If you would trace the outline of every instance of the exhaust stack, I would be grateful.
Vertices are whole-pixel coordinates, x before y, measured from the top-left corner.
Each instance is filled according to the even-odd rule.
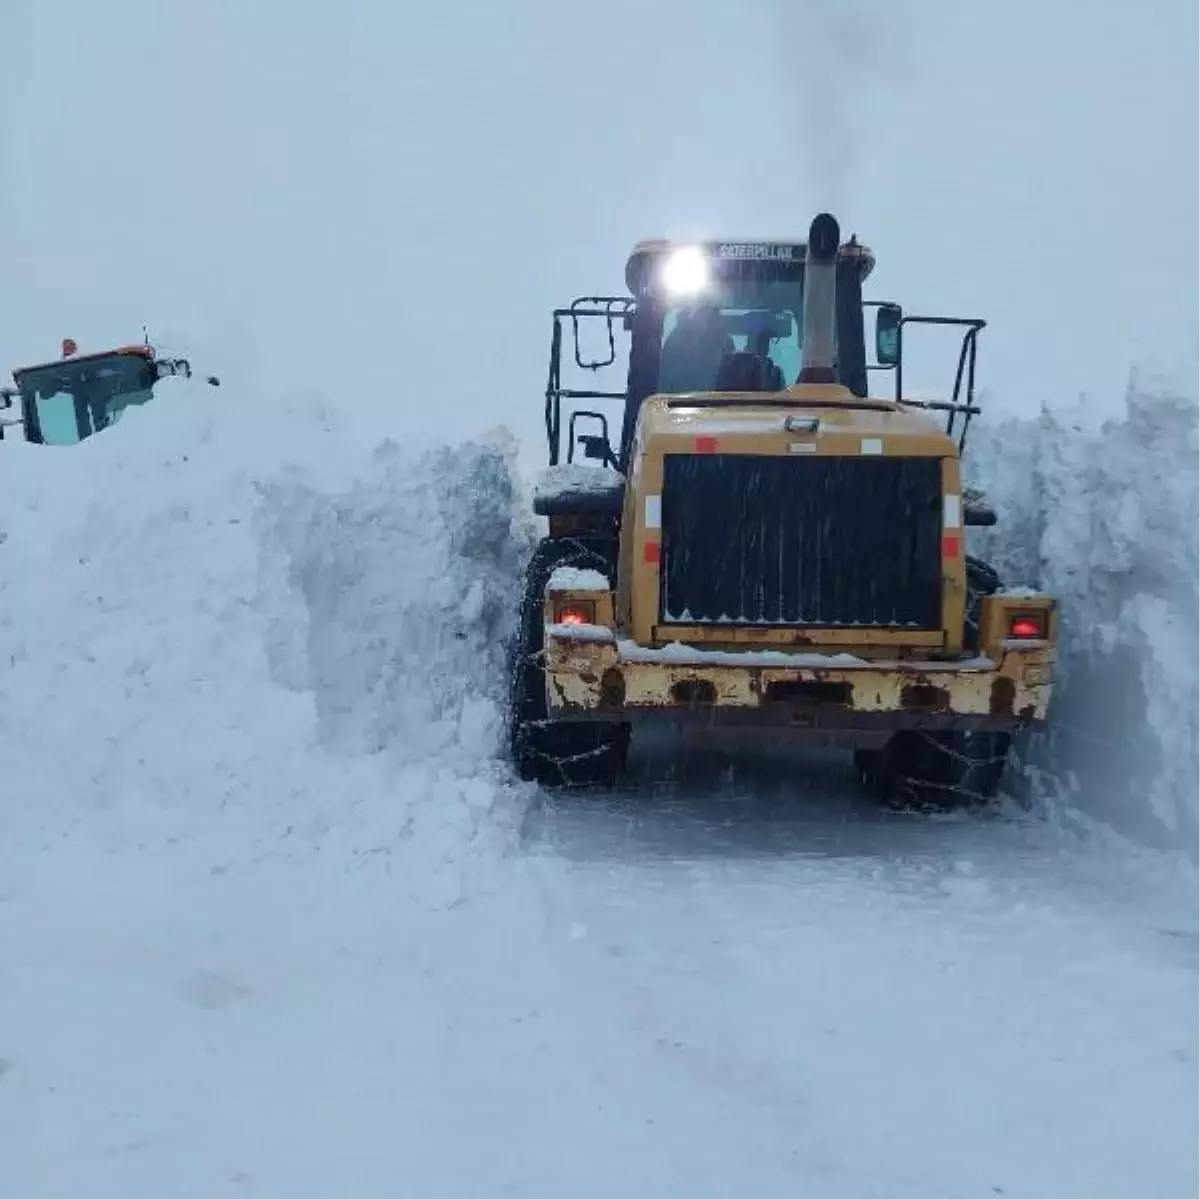
[[[841,229],[832,214],[821,213],[812,220],[806,251],[802,322],[802,357],[798,383],[836,383],[835,354],[836,324],[836,268]]]

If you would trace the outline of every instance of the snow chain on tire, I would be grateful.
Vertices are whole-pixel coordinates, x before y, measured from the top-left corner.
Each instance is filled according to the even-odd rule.
[[[509,750],[519,777],[548,786],[589,787],[610,785],[618,779],[625,763],[629,739],[629,725],[615,722],[562,723],[548,720],[544,663],[544,592],[550,577],[557,567],[598,570],[612,582],[616,571],[617,540],[595,535],[544,539],[536,549],[527,568],[518,639],[510,679]]]

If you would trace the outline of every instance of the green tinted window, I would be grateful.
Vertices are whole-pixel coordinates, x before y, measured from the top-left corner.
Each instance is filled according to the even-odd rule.
[[[46,444],[63,445],[71,444],[80,441],[74,396],[67,392],[57,392],[51,395],[38,394],[35,401],[38,421],[42,439]]]
[[[139,355],[115,354],[88,359],[68,360],[20,372],[20,389],[31,400],[41,440],[49,444],[72,445],[118,421],[130,405],[145,403],[151,398],[155,368]]]
[[[108,405],[108,424],[115,424],[119,421],[129,407],[143,405],[151,399],[153,394],[150,389],[121,393],[111,398]]]

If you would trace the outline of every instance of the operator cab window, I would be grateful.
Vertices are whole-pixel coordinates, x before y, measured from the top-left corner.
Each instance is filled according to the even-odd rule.
[[[48,394],[39,391],[35,397],[37,420],[43,442],[52,445],[69,445],[80,441],[74,396],[68,392],[58,391]]]
[[[720,291],[664,307],[657,392],[670,393],[717,390],[723,366],[733,354],[761,356],[778,370],[771,373],[780,389],[796,382],[801,366],[802,285],[798,279],[770,280],[750,279],[728,282]]]
[[[84,364],[65,363],[29,371],[21,382],[22,390],[31,394],[40,440],[49,445],[73,445],[120,420],[129,406],[144,404],[152,397],[153,369],[139,356],[121,355]]]

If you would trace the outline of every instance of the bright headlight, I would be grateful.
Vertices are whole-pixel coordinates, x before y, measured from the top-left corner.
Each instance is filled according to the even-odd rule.
[[[709,267],[706,257],[698,247],[687,246],[676,249],[667,257],[662,270],[662,281],[665,288],[675,294],[694,294],[706,289],[709,282]]]

